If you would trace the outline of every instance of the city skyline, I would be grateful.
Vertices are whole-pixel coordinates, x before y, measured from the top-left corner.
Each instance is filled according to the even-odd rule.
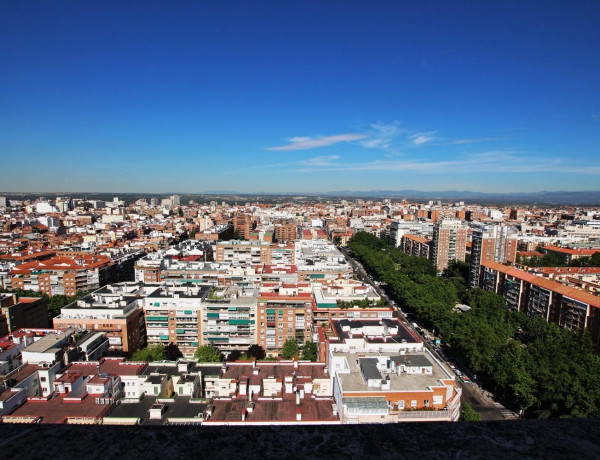
[[[97,3],[49,5],[23,3],[2,6],[3,71],[0,75],[0,148],[2,152],[4,192],[42,190],[161,193],[168,190],[186,194],[229,189],[240,193],[327,192],[338,190],[468,190],[496,193],[599,189],[600,85],[597,79],[600,64],[594,55],[600,35],[593,21],[600,9],[596,2],[580,2],[575,9],[562,2],[547,2],[543,8],[511,2],[499,4],[467,2],[448,7],[439,1],[416,5],[327,2],[318,6],[262,3],[260,7],[241,3],[206,5],[154,2],[106,5]]]

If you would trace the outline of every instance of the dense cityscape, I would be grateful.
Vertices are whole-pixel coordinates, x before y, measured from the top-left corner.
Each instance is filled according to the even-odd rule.
[[[592,416],[600,411],[600,392],[590,391],[600,368],[600,279],[600,208],[470,205],[466,202],[331,200],[309,203],[181,202],[181,195],[172,195],[126,202],[115,196],[110,202],[71,196],[20,201],[0,197],[0,272],[2,312],[0,319],[1,422],[7,423],[177,424],[329,424],[512,419],[527,417]]]
[[[0,2],[0,334],[0,450],[2,458],[278,458],[600,458],[600,58],[600,4],[597,0],[563,1],[323,1],[319,2],[146,0],[34,2]]]

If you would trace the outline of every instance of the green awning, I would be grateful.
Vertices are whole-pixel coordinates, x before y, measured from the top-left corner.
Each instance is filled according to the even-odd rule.
[[[168,321],[168,317],[166,316],[148,316],[146,317],[147,321]]]

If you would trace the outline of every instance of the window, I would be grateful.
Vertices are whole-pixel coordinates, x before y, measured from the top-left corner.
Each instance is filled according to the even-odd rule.
[[[427,399],[425,399],[424,402],[424,407],[429,407],[430,405],[430,401]]]
[[[398,409],[404,409],[404,400],[398,400],[397,403]]]
[[[46,377],[42,377],[44,376],[40,377],[40,381],[42,382],[46,382],[47,378],[46,380]]]
[[[417,406],[417,400],[412,400],[411,402],[411,406],[412,408],[416,408]]]

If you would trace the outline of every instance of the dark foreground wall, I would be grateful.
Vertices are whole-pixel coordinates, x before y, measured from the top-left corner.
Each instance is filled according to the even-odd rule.
[[[350,460],[366,458],[555,458],[600,458],[600,427],[597,419],[564,419],[560,420],[533,420],[469,423],[436,423],[420,424],[284,427],[213,427],[191,426],[139,427],[20,425],[0,425],[0,457],[4,459],[23,458],[93,458],[110,459],[129,458],[194,459],[198,458],[211,459],[226,458],[232,460],[252,458],[346,458]]]

